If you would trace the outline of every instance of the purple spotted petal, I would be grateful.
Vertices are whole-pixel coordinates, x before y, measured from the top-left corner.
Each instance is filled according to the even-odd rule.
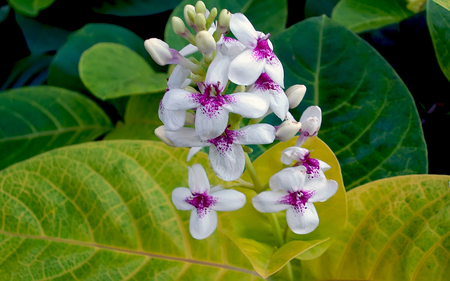
[[[222,179],[226,181],[230,181],[235,180],[241,176],[244,170],[245,164],[245,155],[242,146],[234,143],[232,138],[229,138],[226,134],[214,139],[209,140],[212,145],[209,151],[209,158],[213,169],[217,176]]]
[[[185,187],[178,187],[172,191],[172,201],[175,206],[178,210],[192,210],[196,207],[186,202],[186,198],[190,197],[192,195],[191,190]]]
[[[306,234],[311,232],[316,229],[319,224],[319,218],[316,209],[312,203],[306,203],[304,207],[301,210],[293,208],[288,208],[286,213],[286,217],[288,225],[293,232],[297,234]]]
[[[191,213],[189,228],[191,234],[193,238],[200,240],[206,238],[212,234],[216,228],[218,223],[218,220],[216,211],[209,209],[205,211],[194,209]]]
[[[265,59],[258,56],[259,55],[254,55],[254,51],[251,49],[246,49],[241,53],[234,59],[230,62],[229,69],[228,78],[234,83],[240,85],[250,85],[254,83],[258,78],[261,74],[264,69],[265,63]]]
[[[260,193],[254,197],[253,196],[252,203],[256,210],[263,213],[273,212],[277,212],[285,210],[291,206],[280,201],[286,194],[285,192],[281,191],[266,191]]]

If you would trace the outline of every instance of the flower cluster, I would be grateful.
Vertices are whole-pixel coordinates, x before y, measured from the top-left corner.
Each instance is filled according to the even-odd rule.
[[[216,22],[217,8],[207,10],[203,2],[199,0],[195,6],[186,5],[184,9],[184,21],[178,17],[171,18],[174,32],[187,40],[188,44],[178,52],[163,41],[155,38],[145,40],[144,46],[156,63],[163,65],[171,64],[175,66],[167,83],[167,88],[159,107],[159,117],[164,125],[155,130],[156,135],[167,144],[176,147],[191,147],[187,160],[204,147],[209,147],[209,158],[212,169],[219,178],[226,181],[238,180],[246,167],[246,152],[252,150],[245,145],[258,144],[270,144],[276,139],[286,142],[300,132],[300,136],[296,146],[283,152],[282,160],[286,165],[295,160],[295,167],[286,169],[274,175],[270,182],[271,191],[261,192],[253,201],[255,208],[263,212],[288,208],[288,223],[296,233],[305,232],[302,222],[294,221],[291,216],[307,218],[316,211],[310,202],[325,200],[324,189],[330,197],[335,185],[324,179],[323,171],[330,167],[319,160],[309,158],[309,152],[300,147],[307,138],[317,134],[321,121],[320,107],[311,107],[306,110],[298,123],[289,112],[289,108],[297,107],[307,90],[304,85],[294,85],[284,92],[284,72],[282,64],[273,51],[270,35],[257,31],[246,17],[241,13],[232,14],[225,9],[221,11]],[[190,229],[192,236],[197,239],[203,239],[213,232],[217,224],[217,216],[214,210],[227,211],[239,209],[245,204],[245,195],[236,191],[211,189],[203,167],[196,164],[189,169],[189,189],[180,187],[173,191],[173,202],[179,210],[192,210]],[[269,113],[274,113],[283,123],[279,126],[259,123]],[[197,51],[203,55],[201,61],[189,56]],[[283,179],[284,174],[289,174],[290,181]],[[296,231],[298,225],[302,225],[302,231]],[[228,36],[230,30],[236,39]],[[313,230],[309,222],[307,230]]]

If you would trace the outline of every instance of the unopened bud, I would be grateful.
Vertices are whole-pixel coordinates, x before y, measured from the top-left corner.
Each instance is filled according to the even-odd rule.
[[[217,13],[217,8],[213,7],[215,8],[211,9],[210,13],[207,19],[206,20],[206,26],[208,30],[209,28],[214,21],[216,17],[218,12]]]
[[[231,13],[226,9],[222,9],[222,10],[219,15],[218,24],[219,28],[223,30],[224,29],[225,29],[222,33],[226,31],[228,29],[230,21],[231,15]]]
[[[163,142],[167,145],[172,147],[176,147],[176,146],[168,137],[167,139],[166,133],[164,127],[165,126],[158,126],[154,131],[155,135]]]
[[[194,22],[197,29],[198,30],[205,30],[206,28],[206,19],[204,14],[198,13],[195,15]]]
[[[209,57],[216,48],[216,42],[211,34],[207,31],[202,30],[204,31],[199,31],[196,36],[196,44],[198,48],[201,53]]]
[[[174,16],[173,18],[172,16],[172,23],[173,29],[175,33],[176,34],[182,36],[186,31],[186,27],[182,19],[178,17]]]
[[[191,27],[195,26],[193,21],[195,16],[195,7],[192,5],[189,4],[184,7],[184,9],[183,14],[187,25]]]
[[[155,38],[152,38],[145,40],[144,44],[145,48],[147,51],[151,56],[156,63],[162,66],[168,64],[170,60],[171,61],[173,57],[168,44],[165,42],[159,39]]]
[[[204,15],[205,15],[207,10],[205,5],[203,1],[198,1],[195,5],[195,9],[196,13],[200,13]]]
[[[295,108],[299,105],[303,98],[306,92],[306,88],[304,85],[300,85],[296,84],[298,85],[294,85],[288,88],[286,92],[285,92],[288,98],[289,102],[289,108]]]
[[[301,128],[301,123],[294,120],[286,120],[279,126],[278,127],[276,133],[276,139],[277,139],[284,142],[288,141],[294,137],[299,131]]]

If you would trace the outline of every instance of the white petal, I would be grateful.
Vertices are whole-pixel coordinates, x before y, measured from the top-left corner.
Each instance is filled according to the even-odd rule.
[[[235,37],[244,45],[250,48],[255,48],[257,44],[258,34],[251,23],[246,16],[241,13],[232,14],[230,21],[230,29]]]
[[[206,238],[212,234],[216,228],[218,223],[217,214],[215,210],[208,209],[206,213],[198,213],[197,209],[194,209],[191,213],[190,222],[189,226],[190,232],[193,238],[200,240]]]
[[[167,85],[169,89],[170,89],[182,88],[183,82],[184,84],[191,71],[192,70],[182,67],[184,66],[178,65],[177,65],[172,72],[167,82]]]
[[[324,172],[330,169],[332,167],[325,162],[318,159],[317,159],[319,162],[319,169],[320,169]]]
[[[293,159],[294,160],[298,162],[303,161],[306,155],[309,154],[309,150],[299,147],[295,146],[293,147],[289,147],[285,149],[282,151],[281,162],[287,165],[291,164]]]
[[[179,53],[184,56],[185,56],[185,57],[198,51],[198,48],[195,46],[191,44],[189,44],[186,46],[182,49],[181,49]]]
[[[265,72],[269,75],[272,80],[283,88],[284,88],[284,72],[283,67],[280,61],[276,56],[275,54],[269,58],[266,59],[265,67],[264,68]]]
[[[302,189],[306,178],[305,173],[305,168],[301,166],[299,167],[294,167],[286,168],[275,174],[270,178],[269,183],[270,188],[274,191],[282,190],[287,193],[288,192],[295,192]]]
[[[213,210],[220,211],[232,211],[237,210],[241,208],[245,205],[246,201],[246,196],[242,193],[235,190],[229,189],[227,190],[223,190],[212,193],[211,192],[211,196],[217,198],[217,202],[211,207]]]
[[[195,129],[198,137],[203,140],[207,140],[215,138],[222,134],[225,130],[227,126],[228,118],[228,111],[221,106],[217,106],[211,103],[204,106],[201,106],[197,109],[195,121]]]
[[[276,131],[274,127],[268,124],[253,124],[255,125],[250,125],[234,131],[237,132],[236,137],[236,143],[241,144],[268,144],[273,142],[275,138],[275,131]]]
[[[336,193],[338,189],[338,185],[336,181],[332,180],[314,179],[307,182],[304,187],[304,190],[314,190],[314,192],[312,196],[308,201],[309,202],[323,202],[327,200],[331,197]]]
[[[269,107],[269,103],[267,99],[258,95],[250,93],[245,93],[237,93],[224,96],[224,97],[228,102],[229,108],[230,106],[232,112],[241,115],[246,118],[259,118],[263,116],[267,111]]]
[[[181,89],[173,89],[168,91],[165,95],[163,99],[163,105],[166,110],[185,110],[195,108],[199,106],[197,95],[199,94],[189,92],[185,90]]]
[[[209,146],[210,144],[204,141],[201,141],[196,135],[195,129],[191,128],[184,127],[177,131],[165,131],[166,135],[176,146],[181,147],[200,147]]]
[[[190,189],[189,189],[185,187],[177,187],[179,188],[175,188],[172,192],[172,201],[175,206],[178,210],[193,210],[195,207],[185,201],[188,197],[192,196]]]
[[[210,184],[206,173],[204,169],[201,164],[195,164],[191,167],[188,167],[188,171],[189,187],[193,195],[194,194],[198,194],[209,193],[210,188]]]
[[[293,232],[297,234],[306,234],[311,232],[316,229],[319,224],[319,218],[316,209],[312,203],[306,203],[303,209],[299,211],[291,207],[291,208],[287,209],[286,216],[287,221],[288,225]]]
[[[246,47],[236,39],[229,37],[223,37],[223,42],[221,46],[220,47],[220,51],[223,55],[227,56],[231,59],[233,59],[243,51]]]
[[[303,112],[300,121],[302,124],[302,131],[306,131],[311,135],[315,135],[319,129],[321,125],[322,117],[322,115],[320,107],[316,106],[310,106]]]
[[[184,110],[171,111],[169,110],[164,110],[160,117],[163,116],[163,122],[165,126],[165,130],[170,131],[177,131],[181,129],[185,124],[186,116],[186,111]]]
[[[252,202],[256,210],[263,213],[273,212],[277,212],[282,211],[290,207],[290,205],[280,203],[280,201],[285,195],[286,197],[286,193],[282,191],[264,191],[253,197]]]
[[[190,161],[193,156],[203,148],[204,147],[192,147],[189,152],[187,158],[187,160],[185,161]]]
[[[221,93],[226,86],[228,81],[228,71],[231,60],[228,56],[224,56],[218,51],[216,55],[211,63],[208,69],[205,80],[205,85],[217,85]]]
[[[244,170],[245,164],[245,155],[243,149],[241,145],[233,144],[226,144],[224,143],[217,146],[214,145],[210,147],[209,152],[209,158],[213,169],[217,176],[223,180],[228,181],[235,180],[241,176]]]
[[[289,102],[288,98],[284,92],[279,88],[280,89],[271,90],[269,95],[270,107],[277,117],[283,120],[286,118],[287,113],[289,109]]]
[[[265,64],[265,59],[260,59],[254,56],[252,49],[246,49],[235,58],[231,62],[229,66],[229,71],[228,76],[231,81],[236,84],[241,85],[250,85],[254,83],[258,78],[261,74],[264,68]]]

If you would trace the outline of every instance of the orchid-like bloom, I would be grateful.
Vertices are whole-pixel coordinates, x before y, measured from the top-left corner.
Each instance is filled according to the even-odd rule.
[[[231,62],[229,72],[229,78],[233,83],[241,85],[252,85],[260,76],[264,71],[276,83],[282,87],[284,87],[284,71],[281,63],[273,51],[273,46],[268,38],[270,34],[265,35],[264,33],[258,32],[256,31],[250,21],[242,13],[237,13],[232,15],[230,22],[230,28],[232,32],[239,41],[247,47],[244,51],[240,54]]]
[[[165,130],[172,131],[177,131],[185,125],[186,115],[186,110],[179,110],[171,111],[164,108],[163,104],[164,96],[160,103],[158,112],[159,118],[165,126]],[[171,75],[168,80],[167,85],[166,93],[171,90],[176,89],[182,89],[190,84],[191,80],[187,78],[191,72],[189,69],[185,68],[178,64],[174,69]]]
[[[192,210],[190,220],[189,227],[192,237],[199,240],[207,237],[213,233],[217,226],[218,220],[216,211],[233,211],[242,208],[246,202],[246,198],[244,194],[234,190],[217,187],[210,189],[210,184],[204,168],[199,164],[194,164],[192,168],[188,166],[189,172],[188,171],[189,189],[185,187],[179,187],[173,190],[172,195],[172,202],[178,210]]]
[[[255,208],[262,213],[273,212],[278,212],[286,209],[286,214],[287,224],[294,233],[299,234],[306,234],[312,232],[319,225],[319,218],[313,202],[324,202],[336,193],[339,185],[333,180],[314,179],[312,180],[306,180],[306,169],[303,167],[292,167],[284,169],[272,176],[269,181],[269,185],[272,190],[263,192],[253,197],[252,202]]]
[[[263,72],[251,87],[249,90],[249,92],[257,94],[261,96],[268,98],[269,104],[270,109],[274,112],[276,116],[282,120],[285,120],[289,107],[289,101],[287,96],[280,86],[271,79],[267,73]]]
[[[230,59],[218,52],[210,65],[206,76],[204,84],[199,86],[201,93],[194,93],[181,89],[173,89],[168,91],[164,97],[163,106],[168,110],[184,110],[196,108],[195,128],[198,137],[203,140],[208,140],[217,137],[222,134],[227,126],[229,112],[235,113],[247,118],[258,118],[264,115],[268,111],[268,100],[251,93],[238,93],[227,95],[222,94],[228,81],[227,75]]]
[[[299,147],[293,146],[295,147],[289,147],[283,150],[281,157],[281,162],[286,165],[290,165],[293,160],[297,162],[293,166],[301,166],[305,167],[308,179],[325,178],[324,172],[332,168],[326,163],[318,159],[310,158],[310,153],[307,149]]]
[[[209,160],[214,171],[218,177],[226,181],[230,181],[238,179],[243,173],[245,165],[245,154],[241,145],[256,144],[268,144],[273,142],[275,138],[275,128],[267,124],[254,124],[235,130],[225,129],[220,136],[206,140],[202,140],[197,137],[194,129],[185,127],[175,132],[166,131],[166,135],[176,146],[183,147],[194,147],[189,156],[189,158],[202,147],[209,146]]]
[[[319,130],[321,125],[322,119],[322,115],[320,107],[316,106],[309,106],[303,113],[299,122],[303,125],[299,131],[300,135],[295,145],[296,146],[300,147],[309,137],[313,136],[317,136]],[[289,120],[295,120],[292,115],[288,111],[287,118]]]

